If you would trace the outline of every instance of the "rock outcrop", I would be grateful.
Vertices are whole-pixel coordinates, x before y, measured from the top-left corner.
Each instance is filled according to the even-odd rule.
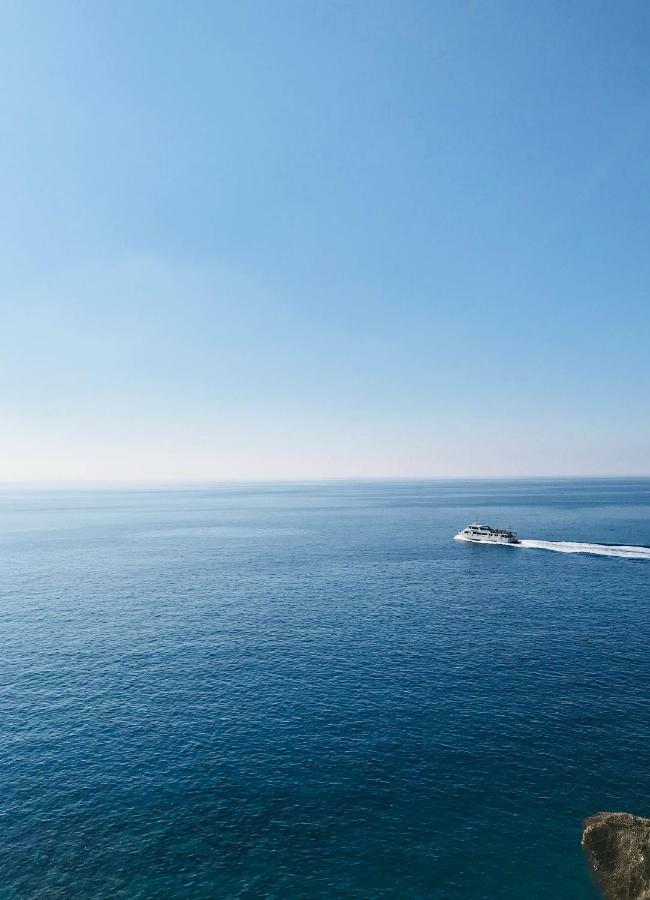
[[[615,813],[601,812],[584,820],[582,844],[593,872],[606,900],[650,900],[650,820],[626,813]]]

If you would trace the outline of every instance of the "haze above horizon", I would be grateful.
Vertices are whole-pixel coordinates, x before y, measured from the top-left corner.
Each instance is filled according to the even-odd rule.
[[[8,0],[0,32],[0,141],[2,320],[0,331],[0,482],[290,480],[369,477],[650,475],[649,257],[646,246],[650,218],[649,173],[650,7],[640,2],[547,4],[428,2],[291,2],[94,4]]]

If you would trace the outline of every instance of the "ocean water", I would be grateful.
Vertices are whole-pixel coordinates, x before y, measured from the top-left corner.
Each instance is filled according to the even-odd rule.
[[[650,560],[602,552],[603,545],[650,546],[650,480],[537,480],[235,485],[171,488],[0,491],[0,899],[63,898],[538,898],[569,900],[596,897],[580,848],[581,820],[597,810],[626,810],[650,816]],[[454,542],[456,531],[474,519],[517,530],[530,545],[519,549]],[[595,545],[598,552],[549,552],[555,542]]]

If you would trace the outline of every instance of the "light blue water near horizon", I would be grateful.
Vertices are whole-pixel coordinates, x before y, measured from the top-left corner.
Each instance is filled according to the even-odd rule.
[[[646,560],[466,544],[451,539],[473,519],[515,529],[527,540],[650,546],[650,479],[358,482],[198,486],[118,489],[2,490],[0,494],[0,713],[1,717],[0,898],[393,898],[591,898],[596,896],[580,850],[581,820],[602,808],[650,814],[650,768],[647,751],[650,722],[650,563]]]

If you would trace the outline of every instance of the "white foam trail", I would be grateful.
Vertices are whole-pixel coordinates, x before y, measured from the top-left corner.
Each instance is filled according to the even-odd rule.
[[[518,546],[525,548],[548,550],[565,553],[581,553],[620,558],[650,560],[650,548],[637,546],[611,545],[558,541],[528,540],[522,540]]]
[[[540,549],[564,553],[579,553],[621,558],[645,560],[650,561],[650,547],[588,543],[560,541],[530,540],[521,540],[516,544],[497,544],[497,542],[471,542],[475,543],[493,543],[499,546],[529,549]],[[456,535],[454,539],[466,541],[466,538]]]

